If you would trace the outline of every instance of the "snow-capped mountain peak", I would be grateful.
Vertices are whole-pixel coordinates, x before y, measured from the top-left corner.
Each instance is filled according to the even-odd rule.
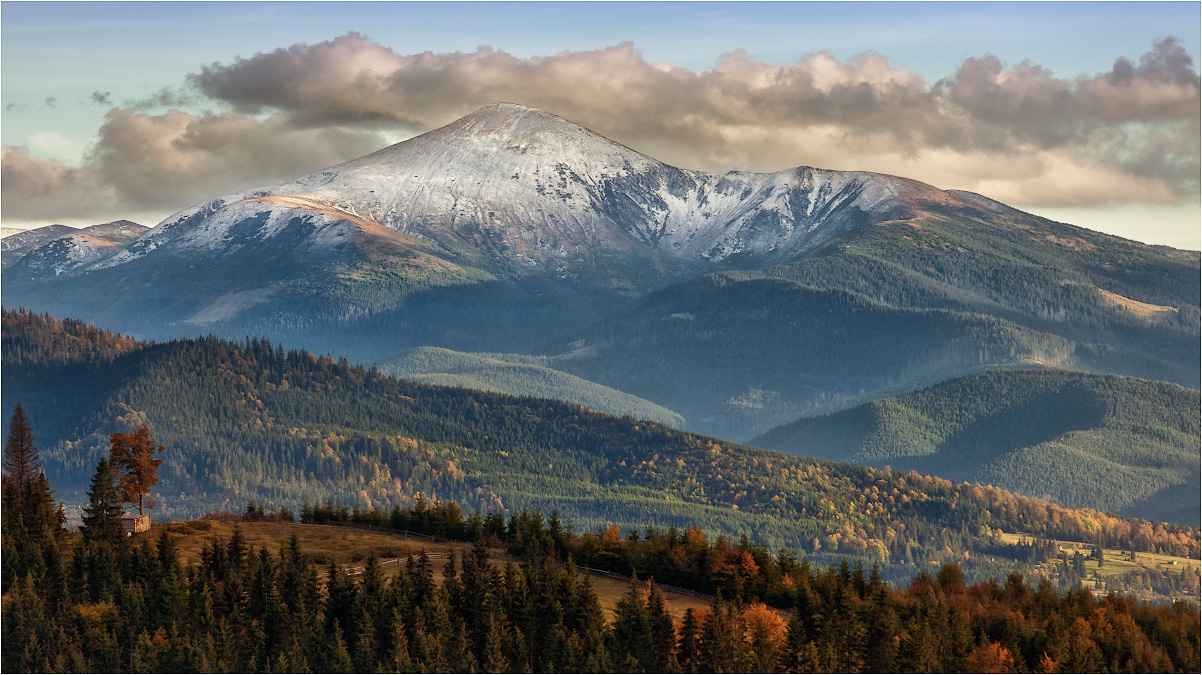
[[[909,216],[916,199],[947,200],[949,194],[918,182],[870,173],[830,171],[804,167],[768,174],[733,172],[720,175],[674,168],[551,113],[508,103],[491,104],[450,124],[366,156],[280,185],[231,195],[177,214],[122,252],[93,264],[99,268],[120,264],[159,248],[216,250],[248,239],[268,240],[300,219],[326,234],[305,244],[314,248],[341,245],[346,222],[370,222],[450,249],[467,247],[525,268],[553,265],[558,268],[593,259],[594,255],[642,249],[690,260],[721,260],[740,254],[786,260],[867,221]],[[238,225],[254,221],[255,229]]]

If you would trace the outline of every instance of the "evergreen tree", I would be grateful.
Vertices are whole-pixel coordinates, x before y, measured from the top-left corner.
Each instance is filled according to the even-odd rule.
[[[624,664],[623,669],[632,668],[639,672],[658,672],[650,669],[651,634],[647,609],[637,578],[632,576],[628,593],[617,603],[612,635],[610,652],[619,664]]]
[[[683,673],[697,673],[700,666],[700,660],[701,626],[693,609],[688,607],[685,612],[683,619],[676,652],[676,657]]]
[[[325,657],[325,671],[332,673],[352,673],[354,666],[350,654],[347,649],[341,627],[336,620],[331,623],[330,631],[326,634],[330,637]]]
[[[740,613],[735,606],[723,602],[718,596],[712,606],[702,631],[699,672],[724,673],[744,672],[748,655]]]
[[[10,479],[20,488],[41,473],[40,453],[35,445],[32,432],[22,406],[18,403],[10,423],[9,430],[3,451],[3,475]]]
[[[677,637],[672,618],[665,605],[663,597],[658,588],[653,584],[648,598],[647,609],[647,616],[649,636],[649,650],[646,659],[649,672],[664,673],[680,672],[675,652]]]
[[[392,618],[391,644],[389,650],[391,672],[402,673],[410,672],[414,669],[409,652],[409,646],[404,623],[398,610],[394,608]]]
[[[88,494],[89,504],[85,507],[82,519],[83,525],[81,529],[87,539],[94,541],[116,542],[124,538],[121,503],[117,490],[114,474],[107,457],[102,457],[98,463]]]

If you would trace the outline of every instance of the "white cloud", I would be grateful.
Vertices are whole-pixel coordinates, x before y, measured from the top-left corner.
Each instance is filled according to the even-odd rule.
[[[1161,41],[1135,63],[1119,58],[1109,73],[1065,80],[1032,63],[1009,66],[990,56],[967,59],[951,76],[933,83],[871,52],[842,62],[822,52],[785,65],[764,64],[739,51],[725,55],[714,69],[698,72],[645,60],[632,44],[524,59],[484,46],[473,52],[399,54],[356,33],[318,44],[300,44],[224,64],[213,63],[188,77],[186,86],[110,112],[85,162],[76,168],[54,163],[20,149],[5,149],[4,218],[74,209],[53,195],[76,196],[95,189],[93,203],[113,209],[176,209],[225,192],[286,180],[446,123],[491,102],[509,101],[551,111],[661,160],[684,167],[716,171],[734,169],[768,171],[803,165],[896,173],[944,187],[975,190],[1005,201],[1053,207],[1124,203],[1195,204],[1199,193],[1200,80],[1190,57],[1172,40]],[[181,101],[199,101],[231,112],[134,112]]]

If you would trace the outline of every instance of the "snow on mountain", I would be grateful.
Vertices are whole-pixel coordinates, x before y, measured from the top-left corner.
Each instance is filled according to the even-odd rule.
[[[39,270],[53,270],[55,274],[60,274],[108,255],[120,247],[130,243],[150,229],[126,219],[77,229],[63,225],[51,225],[22,232],[0,240],[0,249],[3,253],[3,267],[7,268],[35,252],[37,263],[32,269]],[[72,243],[52,245],[63,239],[71,239]]]
[[[485,107],[449,125],[366,156],[278,186],[245,191],[202,204],[172,216],[131,246],[92,266],[96,268],[118,265],[165,246],[176,251],[218,250],[270,239],[302,225],[313,232],[304,245],[317,250],[343,245],[352,223],[381,225],[446,248],[470,247],[523,265],[564,264],[599,253],[645,249],[691,260],[723,260],[742,253],[777,260],[794,256],[864,222],[912,216],[916,202],[953,200],[949,194],[915,181],[872,173],[831,171],[804,167],[768,174],[735,172],[719,175],[671,167],[552,114],[502,102]]]
[[[55,239],[30,251],[20,260],[20,264],[28,270],[39,274],[56,276],[79,268],[113,253],[121,245],[106,239],[81,232]]]
[[[0,239],[0,257],[3,261],[4,266],[8,266],[33,249],[45,243],[54,239],[74,233],[75,229],[65,225],[56,224],[43,227],[22,231]]]

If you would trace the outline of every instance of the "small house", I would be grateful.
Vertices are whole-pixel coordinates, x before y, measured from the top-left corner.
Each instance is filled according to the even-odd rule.
[[[150,530],[151,520],[149,515],[143,515],[125,514],[122,519],[123,527],[127,537],[137,533],[145,532]]]

